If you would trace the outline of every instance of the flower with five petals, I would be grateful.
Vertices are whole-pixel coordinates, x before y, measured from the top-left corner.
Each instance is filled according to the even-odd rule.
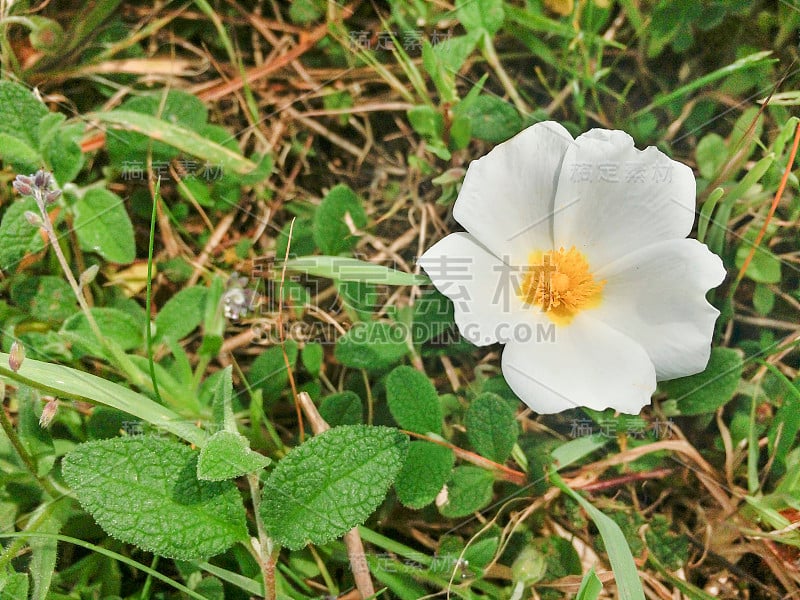
[[[454,208],[454,218],[468,231],[445,236],[418,259],[436,287],[454,302],[456,323],[462,335],[477,346],[503,342],[502,372],[513,391],[537,413],[552,413],[576,407],[607,408],[634,414],[649,402],[657,382],[701,372],[708,362],[714,324],[719,312],[706,301],[705,293],[721,283],[726,275],[721,260],[699,241],[688,239],[695,213],[695,180],[691,170],[652,147],[637,151],[631,137],[622,131],[594,129],[574,139],[556,122],[537,123],[470,164]]]

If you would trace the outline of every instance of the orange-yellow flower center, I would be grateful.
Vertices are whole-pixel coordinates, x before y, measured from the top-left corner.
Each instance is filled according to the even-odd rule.
[[[580,311],[597,305],[601,299],[601,293],[606,281],[596,281],[583,254],[573,246],[568,251],[561,247],[558,251],[534,252],[529,255],[529,264],[519,289],[519,295],[527,304],[539,306],[555,323],[566,324]]]

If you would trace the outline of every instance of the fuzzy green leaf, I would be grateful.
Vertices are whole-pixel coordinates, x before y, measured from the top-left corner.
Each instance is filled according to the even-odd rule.
[[[483,393],[473,400],[467,411],[466,416],[467,435],[474,449],[481,455],[501,464],[509,457],[519,434],[519,425],[515,418],[514,412],[507,401],[494,393]]]
[[[101,307],[95,307],[90,310],[101,332],[124,350],[139,348],[143,342],[143,333],[135,318],[128,313],[120,309]],[[83,312],[78,312],[64,322],[60,333],[83,351],[94,356],[102,357],[106,355],[102,342],[96,338]]]
[[[363,423],[363,405],[361,399],[355,392],[347,390],[343,392],[330,395],[324,398],[319,408],[320,414],[327,423],[332,427],[344,425],[355,425]]]
[[[177,341],[182,339],[199,326],[203,319],[207,294],[206,288],[198,286],[191,286],[183,289],[168,300],[160,310],[155,319],[156,330],[155,341],[170,339]]]
[[[292,449],[278,464],[265,483],[261,510],[265,526],[272,537],[283,546],[293,550],[300,549],[308,543],[324,544],[342,535],[355,526],[363,523],[383,500],[389,487],[402,466],[408,448],[408,438],[393,428],[352,425],[331,429]]]
[[[491,502],[494,477],[489,471],[470,465],[456,467],[453,471],[452,475],[447,484],[447,496],[445,502],[438,508],[443,516],[451,518],[457,518],[466,516],[487,506]]]
[[[255,359],[250,368],[248,379],[251,385],[262,389],[264,401],[273,401],[278,399],[283,391],[289,386],[289,380],[283,350],[280,346],[274,346],[266,350]],[[298,354],[298,345],[293,339],[287,339],[284,345],[290,366],[293,370]]]
[[[226,431],[220,431],[211,436],[201,451],[197,465],[197,476],[199,480],[218,481],[235,478],[264,468],[271,462],[269,458],[251,450],[247,438],[237,433]]]
[[[499,30],[503,23],[505,17],[503,6],[503,0],[457,0],[456,5],[456,16],[468,32],[479,31],[484,31],[492,36]]]
[[[198,454],[183,444],[152,436],[137,436],[89,442],[80,445],[66,456],[63,463],[63,475],[81,504],[110,536],[163,556],[185,560],[199,560],[221,553],[235,543],[248,539],[244,508],[238,491],[231,482],[203,482],[196,478]]]
[[[395,488],[398,498],[402,504],[411,508],[418,509],[432,503],[452,473],[455,457],[451,449],[431,442],[423,441],[413,441],[409,446],[409,451],[404,465],[395,482]]]
[[[425,434],[430,432],[441,433],[443,415],[436,390],[426,375],[411,367],[403,365],[396,368],[387,376],[386,383],[387,404],[396,422],[403,428],[416,433]]]
[[[348,252],[356,245],[357,238],[351,234],[351,230],[346,221],[347,215],[357,229],[362,229],[366,226],[367,218],[360,198],[346,185],[337,185],[329,191],[315,212],[313,233],[315,242],[325,255],[335,255]]]
[[[82,249],[89,252],[95,252],[110,262],[125,264],[131,263],[136,257],[136,250],[133,227],[122,199],[108,190],[95,188],[86,192],[83,198],[77,202],[73,210],[75,215],[74,228]]]
[[[44,247],[44,242],[38,228],[30,224],[23,215],[27,210],[39,215],[39,210],[33,198],[25,198],[11,204],[3,215],[0,225],[0,269],[8,273],[13,273],[24,256],[29,252],[40,252]]]
[[[0,132],[18,140],[25,142],[29,148],[39,148],[38,127],[40,120],[48,114],[47,107],[31,93],[29,89],[19,84],[4,79],[0,84]]]
[[[345,366],[370,370],[377,370],[384,369],[401,360],[409,351],[406,339],[408,335],[408,329],[400,324],[378,321],[355,323],[346,334],[337,340],[334,354],[337,360]]]
[[[675,414],[684,415],[695,415],[712,413],[719,407],[727,403],[733,396],[738,386],[743,367],[743,362],[740,353],[732,349],[726,348],[713,348],[711,354],[709,363],[703,372],[694,375],[660,383],[660,387],[674,400]],[[672,403],[665,406],[665,410],[672,412]]]

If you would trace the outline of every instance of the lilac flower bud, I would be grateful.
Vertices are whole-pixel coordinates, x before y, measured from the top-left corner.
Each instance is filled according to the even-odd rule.
[[[44,196],[45,204],[48,205],[55,203],[60,197],[63,192],[59,189],[55,189],[50,191],[45,192]]]
[[[32,225],[38,227],[43,227],[43,222],[40,216],[32,211],[25,211],[24,216],[27,221]]]
[[[99,270],[99,267],[96,263],[88,268],[80,275],[79,280],[79,284],[81,288],[91,283],[95,278]]]
[[[58,401],[54,398],[50,398],[46,404],[43,408],[42,413],[39,420],[39,423],[42,428],[48,428],[51,423],[57,412],[58,406]]]
[[[33,194],[33,190],[30,184],[26,182],[21,180],[22,176],[18,176],[16,180],[12,184],[15,190],[21,195],[26,196],[30,196]]]
[[[40,189],[45,190],[49,187],[52,180],[50,173],[41,169],[37,171],[34,177],[34,185]]]
[[[9,358],[9,365],[12,371],[17,372],[21,366],[25,358],[25,349],[23,345],[17,341],[14,341],[10,349]]]

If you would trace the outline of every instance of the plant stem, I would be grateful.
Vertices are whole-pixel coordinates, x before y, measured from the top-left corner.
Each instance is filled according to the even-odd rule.
[[[264,585],[264,596],[265,600],[276,600],[275,572],[275,565],[273,553],[273,543],[267,534],[263,524],[260,512],[260,495],[259,477],[258,473],[250,473],[247,477],[251,495],[260,548],[258,554],[257,558],[262,574]]]
[[[118,346],[103,335],[92,313],[79,284],[75,278],[59,244],[58,238],[48,215],[43,191],[37,188],[34,191],[35,199],[40,210],[42,221],[42,226],[46,234],[64,274],[86,318],[90,328],[97,339],[109,353],[118,368],[123,371],[130,381],[136,385],[147,389],[147,380]]]

